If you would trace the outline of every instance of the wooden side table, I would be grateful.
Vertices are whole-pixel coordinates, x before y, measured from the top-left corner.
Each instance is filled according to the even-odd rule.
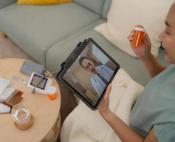
[[[59,88],[55,80],[52,81],[54,81],[54,85],[57,87],[58,93],[57,99],[52,101],[48,99],[47,95],[42,95],[32,94],[30,90],[26,87],[26,85],[19,81],[17,81],[13,79],[15,76],[25,80],[29,80],[27,79],[30,78],[20,73],[20,69],[24,61],[23,59],[9,58],[5,59],[0,59],[0,77],[2,77],[6,79],[12,80],[12,84],[19,90],[23,92],[23,96],[22,94],[23,99],[22,103],[23,103],[28,107],[34,118],[34,123],[32,127],[24,131],[20,130],[15,127],[13,119],[11,115],[12,114],[0,114],[0,141],[5,142],[54,142],[59,132],[60,126],[60,115],[61,97],[60,93]]]

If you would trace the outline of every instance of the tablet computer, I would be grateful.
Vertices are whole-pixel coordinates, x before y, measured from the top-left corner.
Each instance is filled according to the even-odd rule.
[[[91,109],[95,110],[97,107],[104,94],[107,87],[110,83],[120,67],[118,63],[113,60],[92,38],[89,38],[79,43],[77,46],[62,65],[62,69],[60,71],[57,76],[58,79],[62,81],[69,86],[82,101],[88,105]]]

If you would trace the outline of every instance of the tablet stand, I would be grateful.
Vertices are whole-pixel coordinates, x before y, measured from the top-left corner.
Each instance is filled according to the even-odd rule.
[[[63,70],[66,63],[67,62],[63,62],[60,67],[62,68],[58,71],[58,72],[56,76],[57,80],[58,79],[60,74]]]

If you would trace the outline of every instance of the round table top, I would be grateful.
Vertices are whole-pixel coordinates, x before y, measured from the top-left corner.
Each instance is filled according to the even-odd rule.
[[[47,135],[54,125],[59,116],[60,109],[61,103],[61,97],[59,88],[55,80],[53,80],[54,82],[55,87],[56,85],[58,91],[58,95],[56,100],[49,100],[47,96],[48,95],[44,95],[32,94],[31,92],[26,86],[25,84],[19,81],[13,79],[14,77],[18,77],[27,81],[29,77],[20,73],[20,69],[24,61],[23,59],[9,58],[5,58],[7,59],[0,59],[0,77],[7,79],[12,80],[12,85],[14,85],[16,89],[21,91],[23,92],[22,96],[23,98],[22,103],[27,106],[29,110],[32,114],[34,119],[34,122],[31,128],[28,129],[23,131],[18,129],[14,124],[13,118],[12,118],[11,114],[0,114],[0,141],[5,142],[39,142]]]

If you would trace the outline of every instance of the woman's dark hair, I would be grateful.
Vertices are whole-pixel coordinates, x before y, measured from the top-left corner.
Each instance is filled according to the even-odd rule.
[[[84,66],[82,64],[83,60],[86,59],[91,61],[91,59],[85,56],[81,57],[80,56],[79,63],[82,68],[84,68]]]

